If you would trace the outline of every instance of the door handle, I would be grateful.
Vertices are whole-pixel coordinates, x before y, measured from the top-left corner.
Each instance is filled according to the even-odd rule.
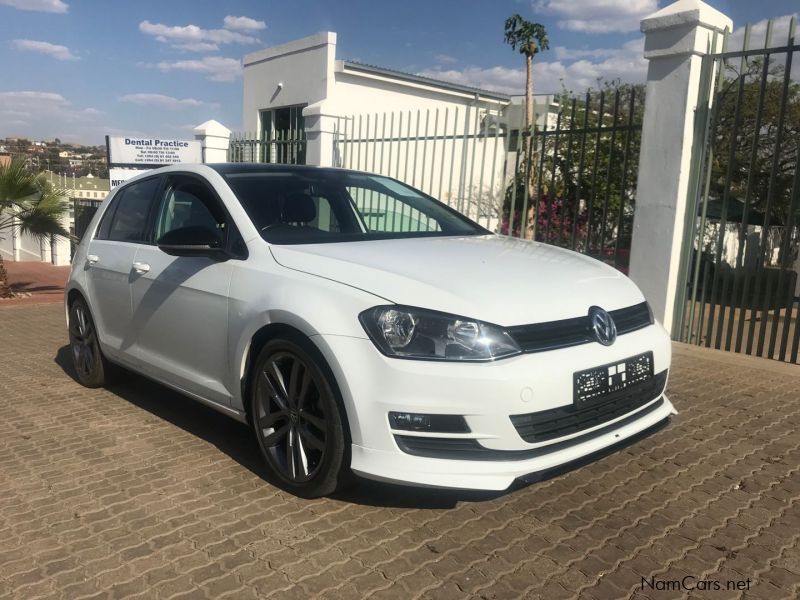
[[[91,265],[95,264],[100,261],[99,256],[92,254],[88,254],[86,257],[87,262]]]
[[[138,273],[144,273],[148,272],[151,268],[149,264],[141,262],[134,262],[132,266],[134,271]]]

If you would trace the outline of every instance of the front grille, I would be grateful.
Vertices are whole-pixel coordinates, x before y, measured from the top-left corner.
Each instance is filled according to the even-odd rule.
[[[558,438],[600,425],[640,408],[663,394],[666,384],[668,371],[665,370],[644,382],[624,388],[579,408],[573,404],[552,409],[525,414],[509,416],[512,422],[523,440],[530,443],[538,443]]]
[[[578,345],[595,341],[588,314],[585,316],[534,324],[509,327],[507,331],[525,353],[539,352]],[[636,305],[617,310],[609,311],[616,325],[618,336],[632,332],[652,324],[653,320],[646,301]]]

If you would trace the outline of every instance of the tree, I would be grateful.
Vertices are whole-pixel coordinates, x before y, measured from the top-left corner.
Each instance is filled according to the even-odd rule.
[[[24,159],[14,158],[11,162],[0,168],[0,236],[15,229],[20,233],[40,239],[53,235],[70,238],[70,234],[61,224],[62,219],[69,209],[69,205],[61,191],[54,188],[40,175],[27,170]],[[2,257],[0,254],[0,297],[4,298],[13,297],[13,293],[9,287]]]
[[[506,190],[502,213],[501,232],[517,236],[523,234],[520,228],[523,206],[527,206],[526,222],[529,228],[535,224],[535,239],[597,255],[611,252],[619,240],[622,247],[629,243],[637,178],[645,89],[643,84],[623,84],[618,81],[600,81],[601,89],[576,97],[568,90],[563,90],[559,102],[558,127],[545,132],[537,132],[534,141],[540,159],[529,166],[525,161],[520,162],[516,175]],[[526,198],[526,173],[531,168],[537,169],[538,181]]]
[[[523,19],[519,14],[514,14],[505,21],[505,32],[504,41],[526,58],[526,102],[525,125],[528,131],[533,123],[533,89],[532,66],[533,58],[537,53],[549,49],[549,40],[544,26],[539,23],[532,23]]]
[[[709,197],[748,205],[749,223],[765,213],[771,228],[786,227],[785,234],[789,234],[800,218],[797,195],[793,183],[800,153],[800,84],[787,73],[783,64],[765,64],[762,56],[756,55],[739,64],[739,60],[726,62],[722,75],[724,79],[714,101],[713,127],[709,136],[712,159],[710,163]],[[765,239],[766,245],[762,250],[768,261],[783,263],[784,253],[791,248],[781,244],[781,235]],[[742,224],[735,218],[732,224],[739,229],[739,236],[745,236]],[[780,254],[772,253],[773,248],[781,248]]]
[[[532,66],[534,56],[540,52],[549,49],[549,42],[545,27],[541,24],[527,21],[518,14],[514,14],[505,21],[504,41],[521,54],[525,56],[526,64],[526,95],[525,128],[523,135],[523,156],[529,156],[530,134],[534,121],[533,81]],[[534,169],[530,169],[529,186],[533,189],[535,178]]]

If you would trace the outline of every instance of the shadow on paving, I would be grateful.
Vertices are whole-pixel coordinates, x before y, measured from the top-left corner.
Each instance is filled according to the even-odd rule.
[[[10,286],[14,292],[34,293],[37,292],[50,292],[63,291],[63,286],[55,285],[35,285],[35,282],[31,281],[23,281],[19,282],[10,283]]]
[[[249,427],[165,386],[125,369],[120,381],[109,386],[108,390],[124,400],[211,444],[270,485],[281,487],[270,475],[262,459],[255,437]],[[535,487],[536,483],[560,476],[627,447],[666,425],[667,419],[631,438],[569,464],[516,481],[508,490],[499,492],[441,489],[406,486],[357,478],[353,484],[334,495],[334,499],[349,503],[379,507],[439,509],[453,508],[460,502],[482,502],[496,499],[525,487]],[[72,362],[68,344],[58,350],[54,361],[67,375],[79,384]]]

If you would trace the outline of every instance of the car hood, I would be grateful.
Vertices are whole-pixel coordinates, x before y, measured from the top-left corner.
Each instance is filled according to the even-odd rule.
[[[364,290],[394,303],[427,308],[507,326],[570,318],[587,314],[589,307],[595,305],[611,311],[644,301],[640,291],[628,278],[610,266],[575,252],[540,243],[492,235],[479,236],[413,238],[299,245],[272,245],[270,249],[277,262],[283,266],[340,282]]]

